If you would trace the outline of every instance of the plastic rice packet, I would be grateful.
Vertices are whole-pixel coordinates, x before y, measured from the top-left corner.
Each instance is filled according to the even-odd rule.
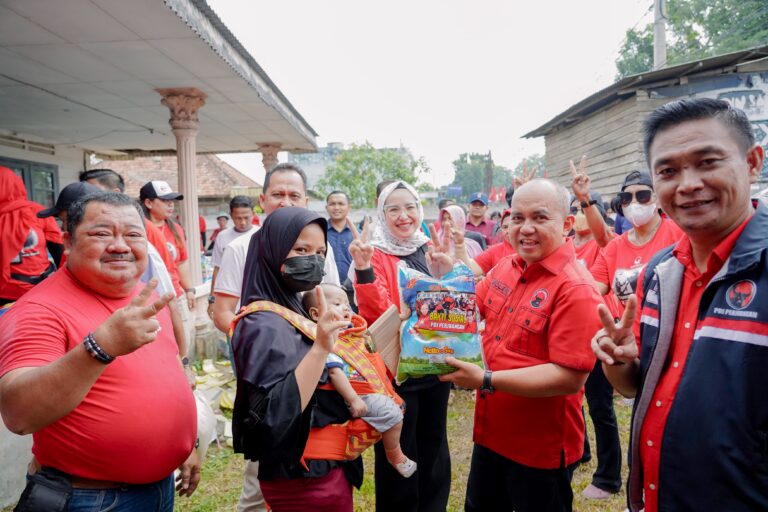
[[[454,268],[439,280],[402,265],[398,269],[398,279],[402,302],[410,308],[412,314],[400,328],[401,350],[396,379],[399,384],[410,377],[422,377],[428,375],[439,375],[454,372],[455,368],[445,363],[445,357],[449,356],[484,367],[481,341],[478,332],[479,321],[476,303],[474,274],[464,263],[457,263]]]

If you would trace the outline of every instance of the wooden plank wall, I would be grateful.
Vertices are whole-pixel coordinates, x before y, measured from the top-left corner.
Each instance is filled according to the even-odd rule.
[[[631,171],[645,166],[642,154],[641,119],[638,114],[638,105],[637,96],[620,100],[583,120],[546,136],[545,140],[546,152],[545,158],[549,177],[556,180],[570,189],[571,176],[568,163],[571,159],[577,164],[582,155],[587,155],[587,172],[592,179],[593,188],[601,193],[607,202],[619,190],[625,176]]]

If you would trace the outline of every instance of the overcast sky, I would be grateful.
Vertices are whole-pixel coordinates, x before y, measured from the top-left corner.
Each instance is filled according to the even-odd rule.
[[[207,0],[210,5],[319,136],[318,145],[369,141],[378,147],[406,146],[417,157],[424,157],[432,170],[427,180],[436,185],[449,184],[453,175],[451,163],[461,152],[492,152],[495,163],[514,168],[525,155],[544,152],[543,138],[528,140],[521,137],[588,95],[612,83],[615,73],[615,60],[627,29],[652,21],[651,0],[540,0],[528,2],[509,0],[391,0],[375,2],[360,0],[279,0],[270,2],[242,0]],[[223,158],[261,182],[263,177],[260,155],[229,155]]]

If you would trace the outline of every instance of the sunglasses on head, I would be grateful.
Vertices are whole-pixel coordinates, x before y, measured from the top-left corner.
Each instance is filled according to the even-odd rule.
[[[632,202],[633,196],[639,204],[646,204],[650,202],[652,196],[653,190],[639,190],[634,193],[630,192],[622,192],[618,193],[622,206],[628,206]]]

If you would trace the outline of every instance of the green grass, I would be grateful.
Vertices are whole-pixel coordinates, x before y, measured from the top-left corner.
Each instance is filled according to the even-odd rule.
[[[211,445],[203,470],[203,479],[195,494],[190,498],[177,499],[175,510],[201,512],[234,510],[241,490],[244,464],[240,455],[233,454],[230,448]],[[452,462],[452,485],[447,511],[462,511],[470,462],[474,399],[471,393],[464,391],[454,391],[448,412],[448,432]],[[604,512],[623,511],[626,507],[624,490],[607,500],[595,501],[587,500],[581,496],[581,491],[589,485],[596,463],[594,456],[592,461],[579,467],[575,473],[572,485],[574,492],[574,510],[580,512]],[[375,507],[373,475],[373,449],[364,452],[365,478],[361,491],[355,491],[354,499],[356,512],[372,512]],[[622,452],[626,453],[631,408],[619,398],[615,398],[615,407],[619,421],[622,440]],[[590,423],[589,431],[593,454],[596,450],[593,431]],[[626,460],[624,460],[622,480],[626,481]]]

